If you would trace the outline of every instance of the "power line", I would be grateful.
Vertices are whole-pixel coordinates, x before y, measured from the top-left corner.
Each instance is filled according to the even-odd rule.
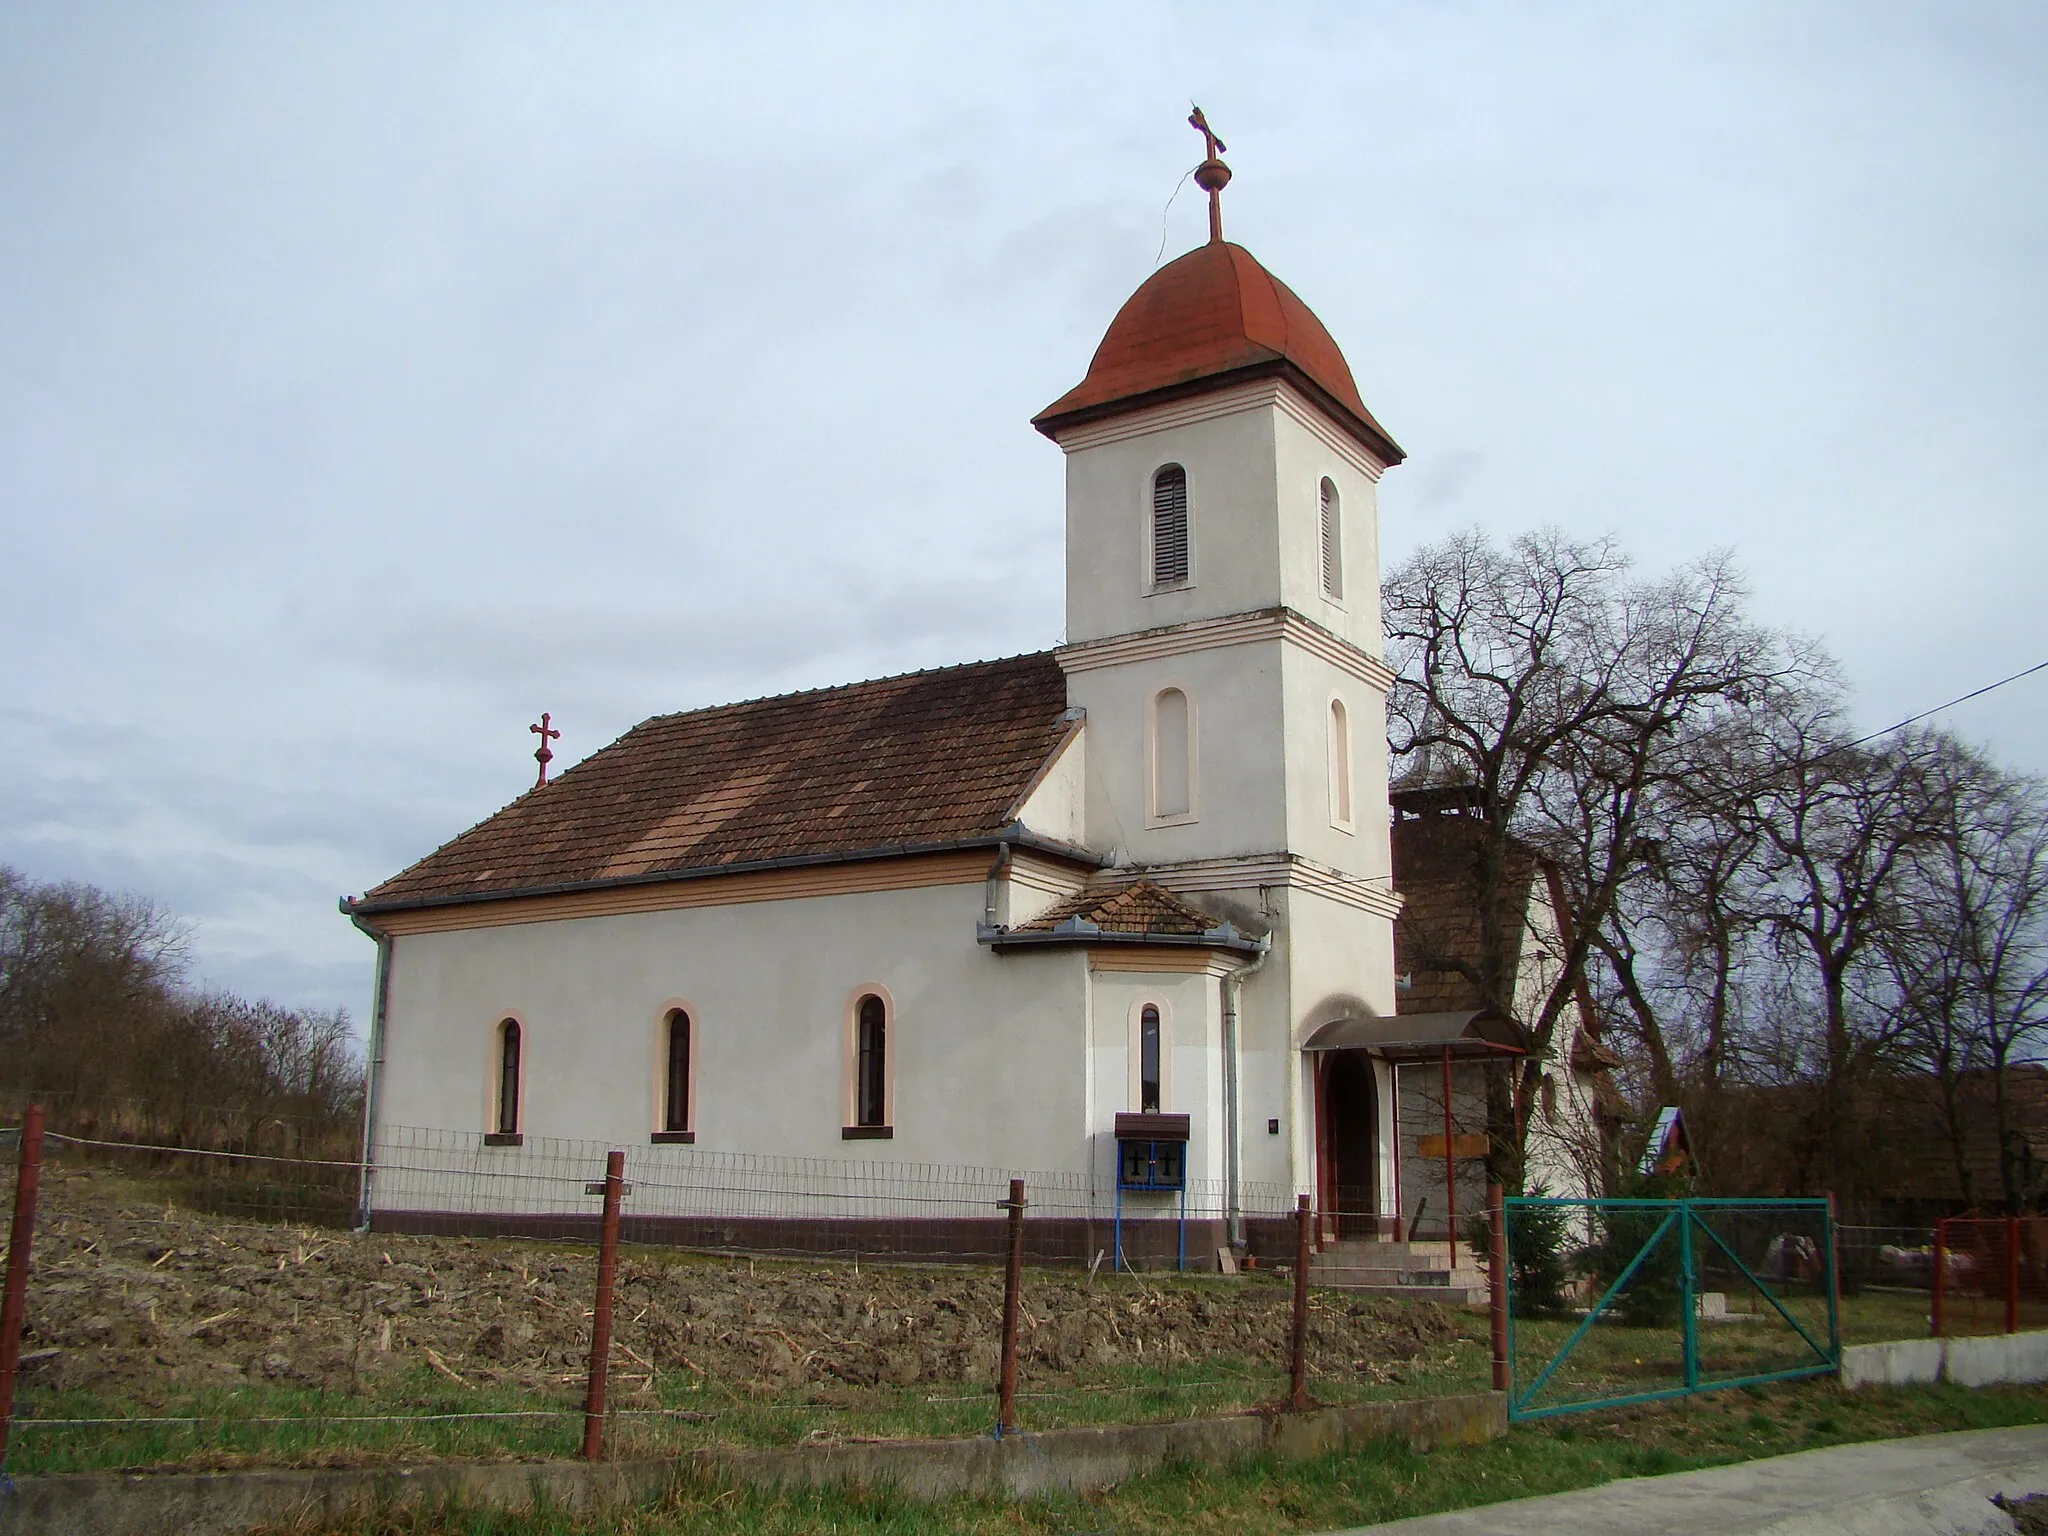
[[[1830,750],[1837,751],[1848,750],[1902,730],[1911,725],[1961,704],[1978,698],[2035,673],[2048,668],[2048,658],[2020,671],[1909,717],[1893,725]]]

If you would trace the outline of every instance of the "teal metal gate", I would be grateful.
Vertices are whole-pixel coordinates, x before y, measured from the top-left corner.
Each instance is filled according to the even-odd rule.
[[[1504,1202],[1508,1272],[1509,1417],[1516,1421],[1659,1400],[1705,1391],[1814,1377],[1837,1371],[1841,1352],[1833,1219],[1826,1199],[1574,1199],[1511,1197]],[[1582,1275],[1575,1280],[1557,1259],[1575,1253]]]

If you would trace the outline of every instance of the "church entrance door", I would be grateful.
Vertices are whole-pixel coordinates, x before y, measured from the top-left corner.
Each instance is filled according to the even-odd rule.
[[[1324,1053],[1321,1101],[1324,1206],[1331,1218],[1327,1225],[1338,1239],[1369,1238],[1377,1233],[1376,1083],[1372,1062],[1366,1050],[1342,1049]]]

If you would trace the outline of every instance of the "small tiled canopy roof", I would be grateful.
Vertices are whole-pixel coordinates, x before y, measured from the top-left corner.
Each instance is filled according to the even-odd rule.
[[[1029,922],[1017,926],[1020,932],[1046,932],[1077,921],[1092,924],[1103,932],[1196,936],[1218,928],[1219,920],[1149,880],[1142,880],[1110,890],[1085,890]]]
[[[1062,671],[1049,651],[653,718],[372,890],[350,908],[364,912],[798,860],[937,847],[995,837],[1071,725]]]
[[[1242,247],[1216,240],[1177,259],[1151,276],[1122,307],[1100,343],[1084,381],[1034,417],[1034,425],[1051,437],[1070,426],[1162,400],[1260,377],[1282,376],[1301,387],[1385,463],[1399,463],[1405,456],[1365,408],[1343,354],[1313,312]]]
[[[1264,943],[1145,878],[1125,884],[1090,888],[1062,902],[1036,918],[1010,929],[984,930],[983,940],[999,951],[1047,945],[1159,945],[1256,953]]]

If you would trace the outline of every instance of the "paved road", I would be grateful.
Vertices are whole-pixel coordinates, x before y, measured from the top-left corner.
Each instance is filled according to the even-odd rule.
[[[1573,1493],[1528,1499],[1373,1526],[1373,1536],[1685,1536],[2013,1536],[2015,1523],[1988,1500],[1998,1492],[2015,1498],[2048,1491],[2048,1425],[1957,1433],[1830,1448],[1663,1477],[1631,1479]]]

